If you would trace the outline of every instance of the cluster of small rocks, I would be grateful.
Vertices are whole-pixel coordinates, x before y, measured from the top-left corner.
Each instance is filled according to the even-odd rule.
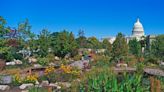
[[[21,91],[22,92],[28,92],[28,89],[33,87],[37,87],[41,88],[41,87],[49,89],[47,88],[51,88],[53,92],[61,92],[61,89],[62,87],[69,88],[71,87],[71,83],[67,82],[62,82],[50,83],[47,81],[42,81],[41,83],[37,82],[36,81],[35,85],[31,83],[27,83],[23,84],[18,87]],[[0,91],[5,91],[10,90],[10,86],[8,85],[0,85]]]

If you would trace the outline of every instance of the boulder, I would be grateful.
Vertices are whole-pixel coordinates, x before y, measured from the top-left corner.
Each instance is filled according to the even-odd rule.
[[[59,61],[61,59],[59,57],[55,56],[55,60]]]
[[[35,85],[39,85],[39,82],[37,81],[36,80]]]
[[[36,63],[37,61],[37,59],[32,57],[31,57],[28,59],[29,63]]]
[[[16,63],[12,61],[13,62],[6,62],[6,65],[16,65]]]
[[[2,84],[8,84],[12,83],[12,76],[10,75],[1,75],[0,78],[1,81],[0,82]]]
[[[23,90],[20,92],[29,92],[29,90]]]
[[[42,81],[41,86],[48,86],[49,84],[49,82],[47,81]]]
[[[22,61],[14,59],[14,60],[10,62],[6,62],[6,65],[18,65],[22,64]]]
[[[10,86],[6,85],[0,85],[0,90],[3,91],[11,89],[10,88]]]
[[[164,66],[164,61],[163,63],[161,60],[160,65]]]
[[[77,67],[79,69],[84,69],[88,64],[89,66],[89,60],[82,60],[78,61],[73,62],[75,63],[70,64],[70,66],[75,67]]]
[[[71,87],[71,83],[67,82],[58,82],[57,84],[67,88],[70,88]]]
[[[34,66],[33,64],[34,68],[39,68],[43,66],[39,64],[34,64]]]
[[[14,59],[13,62],[15,62],[16,65],[22,64],[22,61]]]
[[[35,85],[31,83],[27,83],[29,84],[23,84],[18,87],[23,90],[24,89],[29,88]]]

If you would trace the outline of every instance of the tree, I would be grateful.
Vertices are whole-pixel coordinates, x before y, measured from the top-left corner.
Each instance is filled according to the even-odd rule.
[[[87,42],[88,46],[87,44],[88,48],[95,49],[100,49],[101,48],[101,44],[97,38],[95,37],[89,37],[88,40],[88,44]]]
[[[0,38],[3,38],[4,34],[8,33],[7,32],[5,25],[6,25],[6,21],[1,15],[0,17]]]
[[[44,56],[48,55],[50,46],[51,46],[51,40],[50,33],[47,29],[43,29],[40,34],[39,36],[38,34],[38,41],[37,39],[38,44],[37,42],[39,50],[38,54],[42,57],[46,57]]]
[[[109,39],[104,39],[102,43],[102,48],[106,49],[105,53],[109,55],[111,55],[112,49],[112,44],[107,40]]]
[[[53,33],[52,38],[52,44],[51,44],[55,55],[59,56],[60,57],[64,58],[67,54],[74,55],[73,53],[75,52],[77,48],[77,44],[75,40],[74,36],[72,32],[70,33],[65,30],[64,31],[56,33]]]
[[[120,59],[122,57],[127,56],[128,52],[128,45],[124,36],[122,33],[118,33],[117,37],[116,35],[116,40],[114,41],[112,50],[113,58],[114,59]]]
[[[138,42],[136,38],[135,38],[131,40],[130,39],[128,46],[129,44],[129,52],[134,55],[138,57],[141,55],[141,45],[139,41]]]
[[[164,60],[164,35],[159,35],[159,37],[158,35],[152,43],[151,48],[151,52],[153,55],[154,56],[162,60]]]
[[[84,35],[84,31],[83,30],[79,30],[78,37],[76,40],[77,43],[79,48],[86,48],[87,46],[87,39]]]

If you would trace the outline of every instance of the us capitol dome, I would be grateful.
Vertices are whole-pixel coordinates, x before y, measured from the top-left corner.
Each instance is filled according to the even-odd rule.
[[[144,29],[139,19],[139,17],[134,25],[132,32],[132,37],[135,37],[139,39],[140,37],[144,36]]]

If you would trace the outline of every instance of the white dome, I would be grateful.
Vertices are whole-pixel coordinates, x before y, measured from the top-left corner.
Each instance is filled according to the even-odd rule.
[[[144,30],[142,25],[139,20],[138,18],[137,21],[134,25],[132,33],[132,36],[137,37],[144,36]]]

